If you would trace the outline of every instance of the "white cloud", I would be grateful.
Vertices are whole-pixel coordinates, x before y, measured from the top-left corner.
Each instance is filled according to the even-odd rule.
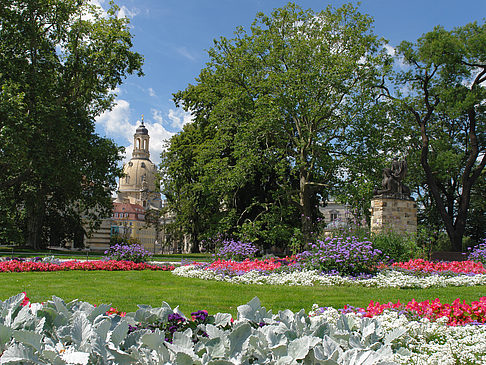
[[[89,0],[88,3],[95,6],[103,18],[107,18],[109,16],[108,15],[104,7],[103,8],[103,3],[105,3],[105,0]],[[85,13],[82,15],[82,19],[85,20],[93,21],[95,20],[94,16],[90,13]]]
[[[160,164],[160,156],[161,152],[165,149],[165,142],[171,137],[175,134],[168,131],[159,123],[145,122],[145,125],[148,130],[150,137],[149,147],[150,149],[150,160],[156,164]],[[133,143],[129,148],[133,149]]]
[[[396,49],[396,48],[389,44],[385,44],[385,49],[387,54],[395,58],[397,66],[402,70],[407,70],[409,67],[409,65],[405,63],[405,59],[404,59],[403,55],[398,55]]]
[[[159,110],[155,109],[151,109],[152,114],[152,118],[157,122],[162,125],[164,124],[164,121],[162,116],[162,112]]]
[[[126,154],[122,162],[126,162],[131,159],[133,148],[133,136],[141,122],[141,118],[132,123],[131,111],[129,102],[119,98],[112,110],[105,112],[96,119],[96,123],[104,129],[107,137],[120,139],[124,141],[125,150]],[[152,120],[145,118],[144,123],[149,132],[150,138],[149,147],[151,160],[156,164],[160,163],[160,153],[164,150],[165,141],[175,134],[164,129],[162,113],[156,110],[152,110]]]
[[[191,113],[189,112],[184,111],[183,109],[178,108],[176,109],[169,109],[168,117],[171,122],[171,126],[176,129],[181,130],[185,124],[191,123],[193,121]]]
[[[132,126],[129,121],[130,119],[130,105],[128,101],[121,99],[117,99],[115,102],[116,104],[111,111],[106,111],[102,114],[96,119],[96,123],[102,125],[106,132],[108,136],[112,135],[121,136],[127,138],[133,133]]]
[[[132,18],[139,14],[140,12],[140,10],[136,8],[130,9],[128,9],[125,5],[121,6],[119,11],[117,15],[117,18],[121,18],[125,17],[128,18]]]
[[[156,97],[157,96],[153,88],[148,88],[149,96],[154,97]]]
[[[184,57],[190,60],[190,61],[194,61],[196,60],[196,56],[191,53],[186,47],[182,46],[183,47],[177,47],[176,49],[177,53],[178,53]]]
[[[385,44],[385,49],[387,54],[391,56],[395,56],[396,55],[396,51],[394,47],[389,44]]]

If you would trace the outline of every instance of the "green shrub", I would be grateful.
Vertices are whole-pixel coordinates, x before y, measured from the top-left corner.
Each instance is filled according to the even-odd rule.
[[[414,258],[422,257],[424,253],[422,248],[418,246],[414,235],[405,235],[391,231],[386,232],[381,232],[376,234],[372,234],[370,239],[373,244],[373,247],[380,250],[394,262],[404,262]]]

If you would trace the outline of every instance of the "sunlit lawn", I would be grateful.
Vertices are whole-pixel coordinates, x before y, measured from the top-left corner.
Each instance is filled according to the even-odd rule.
[[[459,297],[469,302],[486,295],[486,286],[425,289],[383,289],[356,287],[330,287],[318,286],[310,287],[255,285],[240,285],[221,282],[177,277],[168,272],[139,271],[110,272],[106,271],[67,271],[63,272],[43,272],[1,273],[0,301],[25,290],[32,302],[44,302],[55,295],[67,301],[78,299],[94,304],[109,303],[123,311],[135,311],[138,304],[147,304],[159,307],[164,300],[173,307],[178,305],[185,314],[201,309],[207,309],[210,313],[227,312],[235,315],[237,306],[246,303],[255,296],[259,297],[263,305],[274,312],[285,309],[309,311],[314,303],[324,306],[332,306],[340,309],[346,304],[364,307],[372,300],[381,302],[396,301],[407,302],[414,298],[418,301],[438,298],[443,302],[450,302]]]

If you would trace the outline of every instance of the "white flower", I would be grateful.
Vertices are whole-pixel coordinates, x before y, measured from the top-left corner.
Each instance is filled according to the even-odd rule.
[[[341,285],[359,285],[368,287],[389,288],[423,288],[457,286],[467,286],[486,285],[486,275],[482,274],[473,276],[463,275],[448,277],[437,275],[432,275],[425,277],[417,277],[413,275],[397,271],[391,270],[381,272],[371,279],[366,279],[354,280],[346,277],[336,276],[320,275],[317,270],[310,270],[296,271],[289,273],[284,273],[274,272],[264,275],[256,271],[250,271],[240,276],[235,276],[223,275],[212,270],[205,270],[197,265],[188,265],[179,267],[172,271],[173,275],[210,280],[226,281],[232,283],[270,285],[300,285],[305,286],[322,285],[326,286]]]

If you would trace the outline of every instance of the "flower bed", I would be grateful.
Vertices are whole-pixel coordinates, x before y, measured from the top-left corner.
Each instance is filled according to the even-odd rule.
[[[336,285],[354,285],[370,287],[395,288],[423,288],[457,286],[467,286],[486,285],[486,274],[459,274],[448,271],[441,274],[424,272],[420,275],[416,275],[416,271],[383,270],[376,275],[342,276],[338,274],[321,273],[317,270],[306,270],[293,265],[287,266],[281,266],[273,270],[253,270],[247,271],[239,270],[231,271],[229,266],[224,270],[209,270],[206,265],[191,264],[176,268],[172,273],[178,276],[203,279],[204,280],[215,280],[241,284],[293,285],[302,285],[306,286],[321,285],[331,286]]]
[[[469,261],[437,262],[432,262],[421,259],[417,259],[406,262],[393,263],[392,266],[394,268],[398,268],[408,270],[415,272],[430,273],[436,273],[447,272],[469,274],[486,274],[486,270],[481,262]]]
[[[56,297],[46,303],[25,305],[25,294],[20,294],[0,303],[0,363],[73,364],[101,363],[105,364],[126,363],[149,364],[157,363],[198,364],[266,363],[270,364],[319,363],[346,364],[354,363],[421,364],[478,364],[486,362],[486,325],[447,326],[445,320],[430,321],[426,318],[411,320],[395,311],[385,310],[371,319],[353,312],[343,314],[333,308],[315,308],[309,315],[303,310],[296,313],[288,310],[273,314],[260,305],[258,298],[238,307],[238,316],[234,321],[228,313],[209,314],[205,311],[194,312],[190,318],[165,303],[159,309],[140,305],[138,310],[122,317],[107,305],[94,306],[88,303],[76,301],[66,303]]]
[[[486,325],[448,325],[448,316],[440,317],[434,321],[418,316],[412,316],[398,310],[386,309],[379,314],[375,314],[372,319],[351,308],[340,310],[332,308],[321,308],[316,304],[309,314],[312,318],[321,317],[332,325],[338,325],[344,315],[351,324],[351,329],[357,332],[368,324],[370,320],[375,320],[383,332],[382,337],[392,339],[393,346],[399,349],[388,359],[393,363],[402,364],[444,365],[467,364],[486,364],[486,344],[484,340],[486,336]]]
[[[135,263],[131,261],[118,261],[114,260],[104,261],[68,261],[57,263],[45,262],[23,261],[12,260],[0,262],[0,272],[25,272],[36,271],[40,272],[55,271],[83,270],[88,271],[102,270],[107,271],[118,271],[141,270],[159,270],[166,271],[173,270],[175,266],[167,265],[155,265],[144,263]]]
[[[244,261],[240,262],[229,260],[217,260],[204,267],[203,266],[204,270],[212,270],[216,272],[225,272],[230,275],[236,275],[244,273],[255,270],[256,271],[274,271],[282,266],[282,262],[273,258],[271,259],[261,260],[253,259],[255,260],[245,259]]]
[[[214,280],[245,284],[294,285],[303,285],[307,286],[318,285],[359,285],[368,287],[399,288],[426,288],[437,287],[486,285],[486,270],[481,262],[468,261],[458,262],[431,262],[420,259],[405,262],[395,263],[388,267],[384,265],[379,266],[377,259],[370,260],[375,266],[367,269],[365,273],[344,276],[334,269],[326,272],[316,269],[308,269],[319,265],[315,263],[309,266],[309,262],[316,262],[318,254],[303,254],[282,259],[254,260],[247,259],[242,262],[218,260],[210,264],[199,264],[195,263],[181,266],[173,271],[173,275],[208,280]],[[329,246],[335,247],[335,242],[331,241],[322,246],[315,246],[320,250]],[[356,241],[350,240],[349,244],[354,247]],[[377,274],[369,274],[370,271],[377,271]],[[366,243],[358,243],[360,245],[364,247]],[[327,270],[332,267],[325,266]],[[347,249],[345,253],[351,251]]]
[[[418,302],[413,300],[406,304],[401,304],[399,301],[395,303],[391,302],[383,304],[377,302],[371,301],[367,308],[358,308],[350,306],[346,306],[339,311],[344,314],[351,313],[355,313],[365,317],[371,318],[381,315],[385,310],[397,312],[399,315],[403,315],[410,320],[425,318],[433,322],[440,320],[450,326],[462,326],[467,324],[486,325],[486,297],[481,297],[479,301],[473,301],[470,305],[463,301],[457,299],[451,304],[445,303],[441,303],[438,298],[433,301],[428,301]],[[327,309],[325,308],[314,308],[312,315],[317,315]]]

